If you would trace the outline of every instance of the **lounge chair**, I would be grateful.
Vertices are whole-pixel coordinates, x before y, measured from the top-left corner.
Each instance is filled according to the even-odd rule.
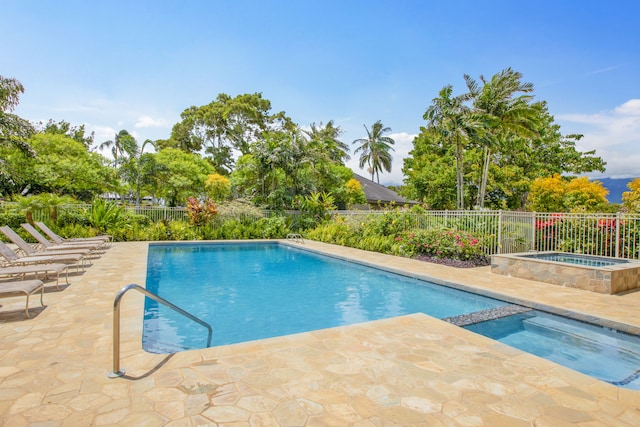
[[[39,264],[33,264],[17,266],[4,267],[0,267],[0,278],[5,279],[11,279],[20,278],[20,280],[25,280],[26,275],[31,274],[35,275],[34,279],[38,279],[39,274],[44,274],[44,279],[48,278],[49,274],[54,273],[56,281],[56,288],[60,291],[59,280],[60,273],[64,271],[66,274],[66,284],[69,285],[68,272],[69,265],[58,263],[41,263]]]
[[[49,254],[63,255],[77,254],[84,257],[90,254],[90,250],[86,249],[55,249],[42,251],[38,251],[27,242],[8,226],[1,226],[0,230],[10,240],[21,250],[28,256],[51,255]]]
[[[42,280],[27,280],[25,281],[20,281],[0,282],[0,298],[7,297],[11,297],[19,295],[26,295],[26,306],[25,310],[26,318],[29,318],[29,297],[38,291],[40,291],[40,302],[43,307],[45,306],[43,301],[44,287]]]
[[[110,246],[112,238],[110,235],[104,235],[82,238],[75,238],[65,239],[60,236],[51,230],[47,225],[42,222],[35,222],[36,225],[51,239],[58,244],[68,243],[87,242],[93,242],[97,241],[102,242],[106,246]]]
[[[1,241],[0,242],[0,253],[6,260],[10,266],[31,265],[36,264],[59,263],[76,266],[78,272],[80,268],[84,269],[85,258],[79,254],[59,254],[52,252],[44,255],[20,257],[15,251]]]
[[[95,252],[100,250],[100,244],[95,242],[93,244],[88,242],[82,243],[79,242],[74,244],[71,243],[67,244],[66,243],[60,244],[53,243],[48,240],[34,228],[30,223],[24,223],[20,225],[33,237],[40,243],[44,250],[67,250],[86,249],[91,252]]]

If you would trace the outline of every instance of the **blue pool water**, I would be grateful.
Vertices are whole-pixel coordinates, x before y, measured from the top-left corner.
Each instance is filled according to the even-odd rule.
[[[438,318],[446,318],[506,306],[505,302],[309,252],[285,245],[257,243],[223,244],[158,244],[149,246],[146,288],[213,325],[213,345],[236,343],[392,317],[419,312]],[[470,325],[465,328],[595,377],[626,388],[640,389],[640,338],[541,312],[530,312]],[[150,299],[146,299],[142,346],[149,352],[167,353],[206,346],[207,333],[203,327]]]
[[[576,254],[556,253],[544,253],[542,254],[522,255],[526,258],[566,263],[583,266],[592,267],[604,267],[622,264],[628,264],[630,261],[623,259],[614,259],[592,256]]]
[[[241,244],[197,244],[149,245],[149,251],[146,288],[211,324],[214,330],[212,345],[236,343],[422,312],[441,318],[502,306],[504,302],[402,276],[301,250],[286,245],[245,243]],[[206,344],[206,329],[150,299],[146,299],[142,346],[148,351],[166,352],[190,348],[203,348]]]
[[[529,312],[467,326],[465,328],[535,355],[548,359],[586,374],[625,388],[640,390],[640,340],[636,337],[574,320],[536,311]]]

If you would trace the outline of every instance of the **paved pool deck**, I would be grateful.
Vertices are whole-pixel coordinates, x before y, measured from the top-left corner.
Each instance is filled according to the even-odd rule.
[[[24,319],[24,297],[0,299],[0,425],[13,427],[96,426],[504,426],[640,426],[640,392],[619,388],[425,315],[420,314],[246,343],[164,355],[148,354],[141,349],[143,295],[133,291],[126,295],[122,304],[122,365],[127,376],[110,380],[107,376],[112,366],[112,312],[114,295],[127,283],[145,284],[147,242],[114,243],[85,273],[69,277],[72,284],[58,291],[49,283],[45,297],[46,308],[40,310],[37,297],[32,299],[31,319]],[[611,296],[490,274],[489,268],[459,269],[308,241],[297,246],[417,276],[425,277],[535,307],[542,307],[636,332],[640,331],[640,292]]]

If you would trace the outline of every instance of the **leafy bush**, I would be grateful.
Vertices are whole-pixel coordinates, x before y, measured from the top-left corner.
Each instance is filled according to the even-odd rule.
[[[26,216],[23,212],[19,212],[16,210],[5,210],[0,212],[0,225],[6,225],[14,229],[21,228],[20,224],[27,222]]]
[[[59,212],[56,223],[60,225],[78,225],[86,227],[90,226],[88,215],[85,209],[66,209]]]
[[[324,192],[323,193],[315,192],[309,195],[303,196],[297,196],[293,203],[294,207],[301,212],[300,224],[303,229],[308,229],[314,227],[322,222],[322,221],[330,219],[329,212],[336,209],[335,200],[334,196],[332,194]]]
[[[484,256],[483,245],[479,239],[470,233],[460,231],[445,229],[431,229],[429,230],[418,230],[401,233],[403,234],[395,239],[401,246],[401,252],[407,256],[425,255],[440,258],[446,258],[462,260],[470,260]]]
[[[257,221],[256,225],[256,229],[260,231],[261,237],[267,239],[284,238],[290,231],[287,222],[286,218],[281,216],[273,216],[271,217],[263,218]]]
[[[362,230],[347,223],[341,220],[325,223],[306,233],[305,237],[314,240],[366,250],[390,254],[397,254],[399,245],[395,241],[393,236],[371,235],[363,235]]]
[[[110,229],[115,229],[122,227],[126,224],[126,216],[123,208],[112,202],[108,202],[101,199],[96,199],[92,202],[92,206],[87,214],[87,219],[91,225],[102,232],[105,232]]]
[[[224,203],[219,205],[218,208],[219,213],[218,218],[219,221],[223,221],[230,218],[241,221],[245,223],[252,222],[264,217],[264,215],[261,210],[249,202],[237,199],[233,201]]]

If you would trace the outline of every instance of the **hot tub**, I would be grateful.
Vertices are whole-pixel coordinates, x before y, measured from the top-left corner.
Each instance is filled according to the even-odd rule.
[[[616,258],[557,252],[529,252],[523,253],[492,255],[491,273],[499,274],[547,283],[562,286],[577,288],[605,294],[614,294],[640,288],[640,262],[636,261]]]

